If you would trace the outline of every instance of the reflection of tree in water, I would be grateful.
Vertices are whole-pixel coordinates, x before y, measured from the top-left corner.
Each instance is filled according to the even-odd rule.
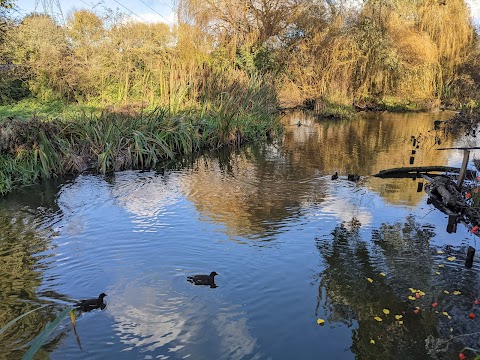
[[[432,345],[436,345],[439,339],[450,339],[450,328],[454,326],[453,335],[473,331],[466,331],[469,324],[467,305],[471,307],[474,298],[457,296],[443,294],[443,289],[458,289],[463,293],[478,288],[478,279],[472,280],[473,274],[468,275],[468,280],[462,281],[458,274],[466,271],[445,267],[445,272],[440,276],[435,274],[438,261],[435,257],[436,251],[430,248],[429,243],[434,234],[430,226],[423,226],[415,221],[413,216],[408,216],[404,223],[383,224],[372,232],[373,244],[361,238],[359,222],[354,218],[351,223],[343,223],[335,228],[330,239],[317,239],[317,247],[325,262],[325,269],[318,275],[320,279],[317,312],[320,317],[327,315],[329,322],[342,322],[352,326],[352,350],[359,359],[421,359],[451,357],[453,351],[461,350],[463,338],[452,341],[447,353],[444,347],[432,352]],[[427,295],[414,301],[408,300],[409,288],[422,289]],[[396,314],[403,315],[404,324],[400,326],[395,319]],[[439,302],[440,315],[430,305],[435,301]],[[384,315],[382,311],[385,307],[390,310],[390,315]],[[420,314],[414,314],[415,305],[420,307]],[[440,314],[447,310],[452,319]],[[376,322],[374,316],[380,316],[384,321]],[[371,284],[366,278],[374,279]],[[381,272],[387,273],[385,277],[381,276]],[[427,338],[429,347],[425,348]],[[375,346],[369,342],[375,340]],[[472,342],[465,344],[472,347]]]
[[[48,255],[37,255],[48,250],[52,233],[50,229],[45,229],[40,218],[34,215],[32,210],[28,207],[22,207],[20,211],[14,211],[10,208],[0,210],[0,328],[13,319],[48,302],[40,300],[38,290],[41,285],[44,268],[48,266],[45,262]],[[20,359],[26,348],[20,349],[41,332],[47,323],[55,318],[56,314],[55,308],[49,306],[28,315],[17,322],[1,335],[0,344],[0,359]],[[55,346],[63,335],[59,335],[39,352],[37,358],[48,358],[48,349]],[[65,298],[51,291],[43,294],[57,298]]]

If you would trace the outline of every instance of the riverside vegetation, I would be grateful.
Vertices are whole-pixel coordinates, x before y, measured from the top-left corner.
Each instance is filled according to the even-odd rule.
[[[439,1],[433,0],[414,1],[366,0],[356,7],[326,0],[248,2],[237,0],[204,1],[182,0],[177,2],[175,25],[134,22],[113,11],[101,14],[85,10],[74,10],[63,24],[45,14],[31,14],[19,19],[14,19],[15,0],[0,0],[0,110],[0,185],[1,194],[44,177],[76,173],[92,167],[103,173],[130,168],[150,168],[163,159],[203,149],[211,149],[274,136],[280,129],[276,119],[280,108],[304,106],[313,108],[326,115],[345,116],[355,109],[423,110],[444,105],[477,109],[479,98],[479,77],[480,51],[469,8],[464,0]]]

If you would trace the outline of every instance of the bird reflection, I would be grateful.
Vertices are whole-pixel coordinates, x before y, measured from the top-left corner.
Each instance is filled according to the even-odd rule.
[[[207,275],[197,275],[189,276],[187,277],[187,281],[196,285],[208,285],[212,288],[216,288],[217,286],[214,281],[214,277],[219,274],[214,271]]]
[[[105,293],[101,293],[98,298],[87,299],[81,300],[75,304],[75,307],[79,310],[84,311],[82,312],[87,312],[91,311],[95,309],[99,309],[103,310],[106,308],[106,304],[104,303],[104,299],[107,295]]]

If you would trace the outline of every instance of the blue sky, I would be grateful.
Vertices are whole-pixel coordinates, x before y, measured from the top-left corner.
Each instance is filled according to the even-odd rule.
[[[151,22],[162,22],[173,23],[174,19],[174,7],[171,0],[57,0],[60,4],[62,11],[65,16],[70,12],[75,9],[83,8],[93,10],[102,13],[106,8],[113,9],[117,9],[131,16],[138,21]],[[17,0],[16,2],[20,10],[20,14],[23,15],[33,11],[35,7],[35,0]],[[472,11],[472,15],[476,24],[480,25],[480,0],[466,0],[470,6]],[[51,2],[56,4],[56,0],[45,0]],[[38,0],[41,5],[44,0]]]
[[[136,20],[146,22],[162,22],[173,23],[174,17],[173,5],[171,0],[56,0],[47,0],[47,3],[54,3],[59,2],[64,16],[66,17],[69,13],[76,9],[88,9],[100,13],[105,12],[106,8],[115,10],[117,9],[124,13],[128,14]],[[36,0],[17,0],[16,3],[21,16],[31,12],[35,9]],[[43,0],[38,0],[40,8],[38,11],[43,11]]]

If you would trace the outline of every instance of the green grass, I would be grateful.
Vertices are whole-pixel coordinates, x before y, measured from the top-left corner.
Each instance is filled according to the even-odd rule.
[[[35,116],[47,119],[57,118],[59,117],[65,119],[80,113],[94,113],[99,112],[102,110],[99,106],[91,105],[67,104],[61,101],[56,101],[45,103],[43,103],[35,99],[29,98],[20,101],[14,104],[6,105],[0,105],[0,121],[6,118],[13,117],[27,119]]]

